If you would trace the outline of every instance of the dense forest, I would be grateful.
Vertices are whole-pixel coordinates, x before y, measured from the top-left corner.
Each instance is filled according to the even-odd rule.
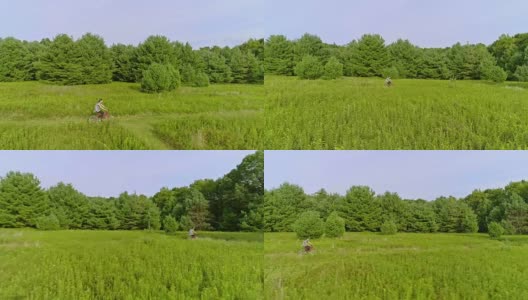
[[[19,40],[11,37],[0,39],[0,82],[25,81],[37,80],[64,85],[101,84],[113,81],[132,82],[141,82],[146,71],[153,65],[159,64],[173,68],[178,74],[177,78],[182,84],[192,86],[204,86],[210,83],[263,83],[264,78],[263,61],[263,40],[251,39],[240,45],[233,47],[205,47],[195,51],[189,43],[174,42],[163,36],[151,36],[137,46],[117,44],[108,47],[100,36],[88,33],[76,40],[65,34],[57,35],[53,40],[47,39],[31,42]]]
[[[326,44],[316,35],[306,34],[295,40],[290,40],[282,35],[272,35],[266,40],[264,48],[265,70],[267,74],[288,75],[297,75],[302,78],[313,79],[324,77],[330,79],[342,76],[357,76],[361,77],[388,76],[395,78],[442,79],[487,79],[497,81],[509,80],[528,81],[528,32],[512,36],[503,35],[489,46],[482,44],[456,44],[451,47],[441,48],[422,48],[413,44],[409,41],[400,39],[393,43],[387,45],[382,37],[376,34],[367,34],[345,45]]]
[[[199,230],[244,231],[260,231],[263,226],[263,151],[245,157],[237,167],[224,176],[216,180],[210,179],[198,180],[187,187],[163,188],[152,197],[141,195],[122,193],[116,198],[89,197],[79,192],[70,184],[60,183],[47,189],[42,188],[38,179],[30,173],[10,172],[0,180],[0,227],[16,228],[25,227],[75,229],[135,230],[146,229],[156,230],[176,223],[177,229],[186,230],[193,227]]]
[[[433,201],[403,199],[396,193],[387,192],[377,196],[372,189],[366,186],[353,186],[343,195],[328,193],[323,189],[311,195],[307,195],[300,186],[286,183],[273,190],[265,191],[264,201],[265,231],[272,232],[293,231],[292,227],[301,213],[308,211],[317,212],[322,219],[327,219],[332,212],[336,212],[345,222],[346,231],[379,231],[382,225],[388,221],[396,224],[398,231],[409,232],[488,232],[488,224],[493,222],[500,223],[508,234],[528,234],[528,181],[511,182],[504,188],[481,190],[476,190],[466,197],[459,199],[452,197],[440,197]]]

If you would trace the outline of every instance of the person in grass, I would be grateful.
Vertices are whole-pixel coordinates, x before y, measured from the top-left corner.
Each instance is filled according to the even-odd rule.
[[[391,77],[387,77],[385,80],[385,85],[388,87],[392,86],[392,81]]]
[[[313,249],[313,245],[311,243],[309,238],[307,238],[307,239],[303,241],[302,245],[305,252],[305,253],[309,253]]]
[[[99,99],[95,106],[94,111],[94,112],[98,117],[99,119],[103,119],[106,111],[107,113],[108,111],[108,109],[104,106],[103,101],[103,99]]]
[[[190,229],[188,235],[189,233],[189,238],[194,239],[196,238],[196,233],[194,228],[192,228]]]

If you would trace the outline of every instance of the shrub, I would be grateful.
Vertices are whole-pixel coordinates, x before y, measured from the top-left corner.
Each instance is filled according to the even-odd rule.
[[[324,67],[324,74],[323,78],[326,79],[335,79],[339,78],[343,76],[343,64],[339,62],[338,58],[332,57],[331,57]]]
[[[390,77],[393,79],[399,78],[400,75],[398,69],[395,67],[387,67],[389,68],[384,68],[382,71],[382,75],[384,78],[389,77]]]
[[[514,77],[519,81],[528,82],[528,65],[521,65],[523,66],[518,66],[514,74]]]
[[[504,233],[502,234],[511,235],[516,234],[516,229],[510,221],[506,220],[502,220],[500,224],[503,228],[504,229]]]
[[[462,221],[463,232],[472,233],[474,233],[478,231],[478,223],[477,216],[472,212],[470,212],[466,215],[465,215]]]
[[[171,216],[165,216],[164,220],[163,221],[163,227],[165,232],[169,234],[173,234],[176,233],[179,228],[179,225],[175,219]]]
[[[180,220],[180,228],[183,230],[188,230],[194,227],[194,224],[191,219],[187,216],[182,216]]]
[[[175,89],[179,86],[181,81],[179,71],[172,66],[167,64],[159,64],[155,63],[151,65],[147,70],[143,72],[143,78],[141,82],[141,90],[145,92],[153,93],[157,93],[165,91],[170,91]]]
[[[501,237],[504,233],[504,228],[499,223],[495,222],[490,222],[492,223],[488,224],[488,230],[489,236],[493,239],[497,239]]]
[[[210,82],[209,81],[209,77],[203,72],[197,72],[193,78],[193,80],[191,83],[192,86],[197,87],[205,87],[209,86]]]
[[[312,211],[308,211],[301,214],[296,222],[294,223],[293,228],[297,235],[297,237],[302,239],[309,238],[319,238],[323,235],[324,231],[324,225],[323,221],[320,217],[318,212]]]
[[[303,57],[302,61],[297,64],[294,71],[296,75],[303,79],[317,79],[321,77],[324,73],[324,69],[322,65],[316,56],[307,55]]]
[[[488,66],[482,67],[482,79],[486,79],[498,83],[504,82],[507,78],[507,73],[501,68],[500,67],[491,65],[492,66]]]
[[[380,228],[381,233],[387,235],[391,235],[396,234],[398,230],[395,222],[391,220],[388,220],[383,223]]]
[[[328,237],[342,237],[345,231],[345,220],[338,216],[337,212],[332,212],[328,217],[325,224],[325,235]]]
[[[56,230],[60,229],[60,224],[58,218],[53,214],[49,214],[51,215],[38,217],[36,220],[36,225],[37,229],[42,230]]]

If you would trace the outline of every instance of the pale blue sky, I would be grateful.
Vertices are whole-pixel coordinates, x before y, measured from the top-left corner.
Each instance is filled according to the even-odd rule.
[[[524,0],[402,0],[287,0],[268,0],[264,11],[266,23],[266,35],[275,34],[283,34],[292,39],[298,38],[305,32],[319,35],[324,41],[330,43],[345,44],[367,33],[377,33],[382,35],[386,41],[392,42],[399,38],[408,39],[417,45],[431,47],[446,47],[458,42],[482,43],[489,44],[505,33],[513,34],[528,31],[528,1]]]
[[[265,187],[270,190],[285,182],[301,185],[307,193],[313,193],[323,187],[328,191],[344,194],[349,187],[355,185],[368,185],[378,193],[387,191],[394,192],[405,198],[433,200],[439,196],[450,196],[463,197],[478,188],[484,189],[489,188],[503,187],[512,181],[528,179],[528,151],[265,151]]]
[[[90,196],[116,196],[125,191],[152,196],[163,187],[175,187],[186,186],[198,179],[212,178],[217,179],[233,169],[248,155],[255,151],[0,151],[0,176],[3,177],[9,171],[31,172],[40,179],[42,186],[46,188],[60,182],[71,183],[80,191]]]
[[[242,43],[250,38],[263,38],[264,28],[262,11],[264,0],[196,0],[192,1],[156,0],[147,1],[137,0],[84,0],[80,1],[62,0],[0,0],[0,37],[12,36],[26,40],[39,40],[46,37],[53,37],[60,33],[66,33],[77,38],[88,31],[105,37],[107,44],[118,43],[127,43],[136,44],[146,39],[149,35],[158,34],[165,35],[171,39],[190,43],[195,47],[214,45],[231,46]]]

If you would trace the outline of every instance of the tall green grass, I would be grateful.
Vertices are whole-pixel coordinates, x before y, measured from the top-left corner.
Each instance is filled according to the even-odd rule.
[[[138,84],[128,83],[115,83],[104,85],[66,86],[56,86],[35,82],[0,83],[0,113],[2,117],[0,121],[0,149],[119,149],[123,150],[144,149],[168,149],[262,149],[263,120],[260,116],[264,105],[264,87],[260,85],[214,85],[204,88],[182,87],[175,91],[159,94],[140,93]],[[87,120],[94,108],[97,98],[103,98],[114,118],[110,125],[88,124]],[[198,141],[191,139],[201,137],[208,139]]]
[[[153,127],[154,133],[162,140],[173,148],[178,149],[194,149],[198,150],[205,149],[264,149],[263,130],[264,121],[261,113],[256,114],[252,113],[244,117],[238,116],[220,116],[208,115],[197,117],[185,117],[156,123]]]
[[[265,149],[473,149],[528,149],[528,85],[505,83],[500,85],[475,81],[459,81],[454,84],[448,81],[428,80],[395,80],[392,88],[386,88],[382,79],[362,78],[345,78],[338,80],[300,80],[294,77],[267,76],[265,84],[267,93]]]
[[[263,285],[262,243],[236,239],[230,241],[208,238],[193,240],[186,240],[183,234],[176,236],[145,232],[73,231],[42,232],[26,230],[0,230],[0,299],[258,299],[262,299]]]
[[[494,240],[483,234],[425,234],[401,233],[391,236],[369,233],[346,233],[342,239],[321,239],[312,241],[315,247],[315,253],[306,255],[298,255],[302,243],[292,233],[265,233],[265,295],[267,299],[528,299],[528,291],[525,286],[528,279],[528,236],[509,236],[500,241]]]
[[[70,122],[65,124],[39,125],[25,125],[9,124],[0,126],[0,149],[9,150],[73,150],[82,149],[115,150],[123,149],[132,150],[150,149],[142,140],[118,125],[109,122],[92,124],[85,122]]]

